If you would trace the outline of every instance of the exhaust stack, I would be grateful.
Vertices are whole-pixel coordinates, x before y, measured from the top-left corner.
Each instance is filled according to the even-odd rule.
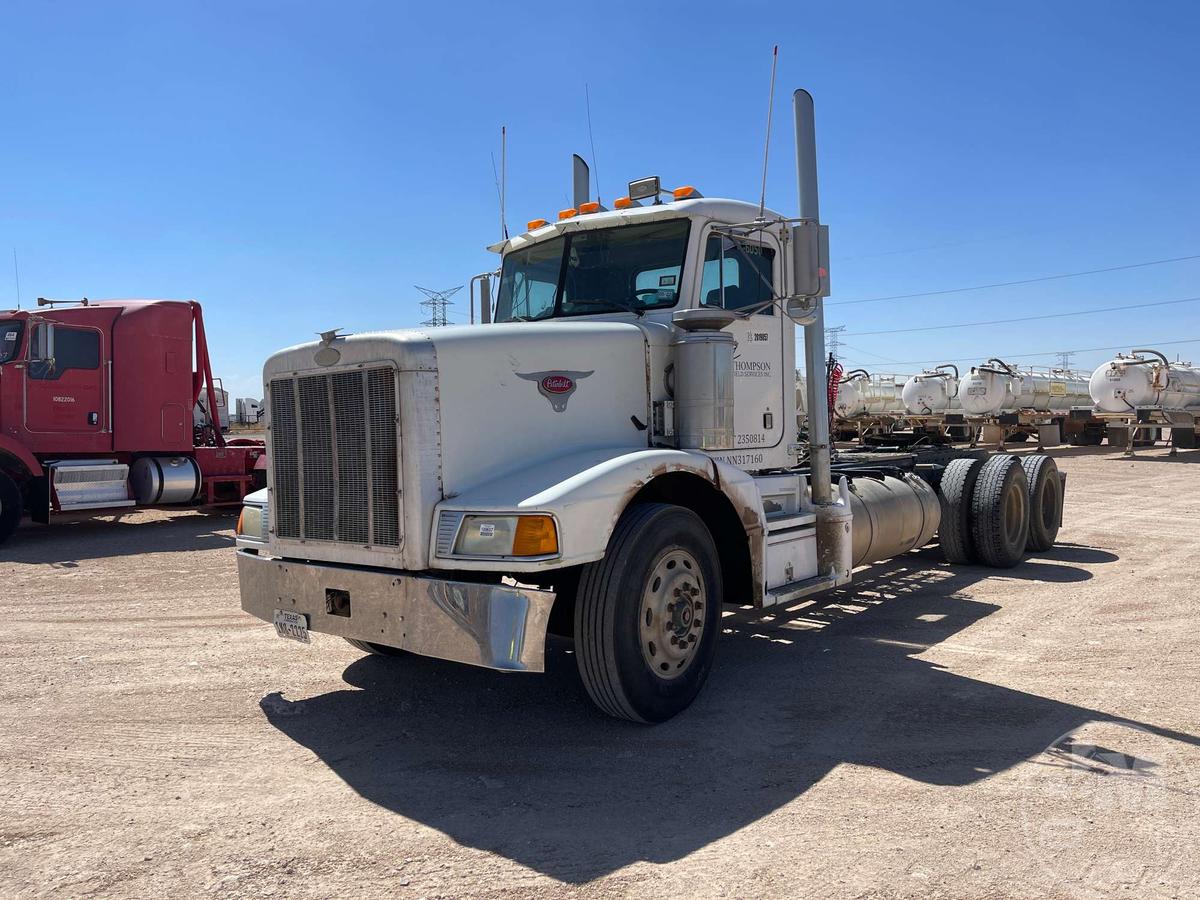
[[[577,210],[583,203],[590,201],[590,169],[585,160],[577,154],[572,154],[572,178],[573,182],[572,205]]]

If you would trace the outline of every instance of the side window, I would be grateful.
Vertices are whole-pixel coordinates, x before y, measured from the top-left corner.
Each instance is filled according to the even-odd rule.
[[[769,247],[734,240],[713,234],[707,241],[701,284],[701,301],[704,305],[719,306],[734,310],[750,307],[770,300],[774,295],[773,279],[775,250]],[[758,314],[774,315],[774,306],[767,306]]]
[[[71,369],[96,370],[100,365],[100,338],[96,330],[70,328],[58,325],[37,324],[32,333],[29,377],[36,380],[56,380],[65,372]]]

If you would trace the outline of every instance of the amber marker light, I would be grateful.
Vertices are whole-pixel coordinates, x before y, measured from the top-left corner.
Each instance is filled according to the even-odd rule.
[[[551,516],[537,515],[527,515],[519,517],[514,537],[512,556],[544,556],[557,554],[559,549],[555,524]]]

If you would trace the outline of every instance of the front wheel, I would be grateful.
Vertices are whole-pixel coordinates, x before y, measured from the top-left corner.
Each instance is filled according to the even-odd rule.
[[[643,723],[663,722],[687,708],[699,693],[711,669],[720,625],[721,576],[715,544],[706,526],[696,514],[679,506],[651,503],[631,505],[618,522],[603,559],[583,567],[576,599],[574,630],[578,668],[591,700],[604,712],[615,717]]]

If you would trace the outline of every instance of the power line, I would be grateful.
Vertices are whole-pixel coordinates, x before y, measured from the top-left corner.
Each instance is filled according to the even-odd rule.
[[[994,320],[915,327],[911,328],[848,333],[848,336],[864,336],[921,332],[1003,324],[1077,316],[1116,311],[1122,311],[1195,302],[1200,302],[1200,296],[1175,300],[1153,302],[1083,310],[1068,312]]]
[[[1083,271],[1057,274],[1032,278],[958,288],[851,300],[828,300],[826,304],[858,304],[936,296],[1028,284],[1147,267],[1191,260],[1200,259],[1200,254],[1190,255]]]
[[[969,362],[982,360],[985,355],[1006,360],[1044,356],[1054,356],[1065,351],[1048,351],[1018,354],[1003,353],[995,354],[988,351],[988,353],[956,358],[944,358],[917,360],[884,360],[899,365],[915,365],[936,364],[950,362]],[[1066,352],[1073,354],[1115,350],[1125,350],[1136,346],[1153,347],[1200,343],[1200,338],[1165,341],[1133,341],[1119,345],[1085,348],[1077,348]]]

